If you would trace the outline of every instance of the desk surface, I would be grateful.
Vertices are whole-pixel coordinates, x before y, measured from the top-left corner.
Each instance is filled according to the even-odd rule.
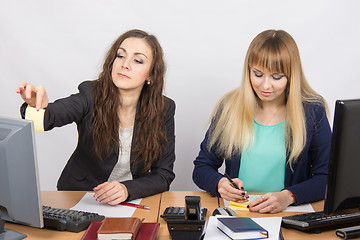
[[[212,211],[219,206],[223,206],[223,201],[204,192],[196,191],[170,191],[142,199],[141,204],[150,206],[151,210],[136,209],[133,216],[143,218],[148,222],[160,222],[160,227],[157,236],[157,240],[169,240],[170,238],[166,223],[160,216],[168,206],[185,206],[185,201],[184,199],[186,195],[201,196],[201,201],[202,207],[208,208],[207,217],[211,215]],[[80,240],[84,232],[76,233],[29,227],[16,224],[6,223],[5,227],[25,234],[29,237],[25,238],[31,240],[52,239],[69,239]],[[52,207],[65,208],[70,208],[77,204],[86,192],[76,191],[44,191],[41,192],[43,205],[47,205]],[[294,230],[282,228],[283,234],[285,240],[310,239],[319,239],[323,240],[340,239],[335,236],[335,230],[323,232],[319,234],[312,234]],[[295,213],[262,214],[243,211],[237,211],[237,214],[242,217],[252,217],[283,216],[292,215]],[[321,211],[323,207],[323,201],[312,204],[315,211]]]

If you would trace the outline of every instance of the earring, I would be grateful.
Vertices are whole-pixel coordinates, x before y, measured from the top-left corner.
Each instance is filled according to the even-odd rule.
[[[151,81],[149,80],[147,80],[147,85],[150,85],[151,83]]]

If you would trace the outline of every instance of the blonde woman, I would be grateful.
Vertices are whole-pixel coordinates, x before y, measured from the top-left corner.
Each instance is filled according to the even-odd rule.
[[[199,154],[194,163],[193,179],[197,186],[215,195],[220,196],[226,200],[240,202],[245,201],[248,197],[246,192],[261,192],[266,193],[247,205],[250,211],[256,211],[262,213],[274,213],[282,211],[292,204],[298,204],[317,201],[323,199],[325,195],[331,137],[331,131],[327,116],[327,107],[323,98],[311,88],[306,79],[303,72],[298,48],[293,38],[286,32],[282,30],[267,30],[257,35],[250,45],[246,56],[241,86],[229,92],[222,97],[215,108],[211,124],[204,140],[201,144]],[[234,182],[235,186],[222,174],[217,171],[221,166],[225,160],[226,172]]]

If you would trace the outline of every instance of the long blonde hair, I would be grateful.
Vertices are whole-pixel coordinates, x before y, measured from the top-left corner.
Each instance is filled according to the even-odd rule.
[[[250,45],[246,55],[241,85],[237,88],[232,90],[223,96],[218,102],[214,109],[208,145],[209,148],[216,146],[218,153],[225,158],[230,158],[233,154],[240,153],[254,142],[254,120],[253,120],[258,98],[252,87],[250,80],[250,74],[251,68],[255,65],[270,72],[280,73],[284,73],[288,80],[287,86],[285,90],[286,112],[285,122],[286,134],[285,138],[287,152],[290,153],[288,162],[291,166],[294,161],[299,157],[306,143],[306,134],[305,115],[303,105],[306,102],[315,102],[324,106],[327,112],[327,107],[323,98],[311,88],[307,81],[303,72],[298,48],[293,38],[286,32],[282,30],[266,30],[257,35],[253,40]]]

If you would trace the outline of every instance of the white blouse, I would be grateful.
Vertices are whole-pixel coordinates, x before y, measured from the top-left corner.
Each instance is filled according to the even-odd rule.
[[[133,132],[133,127],[128,127],[130,128],[120,128],[119,133],[120,145],[118,162],[116,164],[109,177],[108,182],[113,181],[115,180],[120,182],[123,181],[127,180],[131,180],[133,179],[130,168],[130,161],[131,147]]]

